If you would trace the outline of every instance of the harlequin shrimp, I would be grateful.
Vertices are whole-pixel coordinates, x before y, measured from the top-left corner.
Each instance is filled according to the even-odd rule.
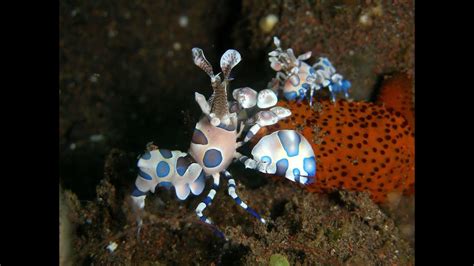
[[[331,95],[331,100],[335,102],[337,93],[344,93],[345,98],[349,98],[349,90],[351,83],[343,78],[343,76],[337,73],[334,67],[328,59],[324,57],[320,57],[316,63],[312,66],[308,65],[305,61],[311,57],[311,51],[305,53],[296,57],[291,47],[285,51],[281,48],[279,39],[274,36],[274,43],[277,49],[269,53],[269,60],[271,64],[271,68],[277,72],[276,77],[268,85],[274,90],[282,90],[284,97],[288,100],[295,100],[302,101],[306,96],[309,90],[309,101],[311,106],[314,94],[323,88],[327,87]]]
[[[241,56],[238,51],[230,49],[223,54],[220,60],[221,73],[215,75],[212,67],[205,57],[203,51],[198,48],[192,48],[193,62],[210,76],[213,93],[208,100],[200,93],[195,92],[195,100],[199,105],[203,115],[196,124],[188,152],[172,151],[165,149],[150,149],[141,156],[137,165],[139,169],[131,197],[137,210],[144,209],[146,195],[150,192],[154,193],[156,187],[174,188],[178,200],[186,200],[190,194],[199,195],[204,191],[206,178],[212,178],[212,187],[203,201],[199,203],[195,211],[199,219],[206,224],[211,226],[218,235],[223,237],[222,233],[214,227],[211,219],[204,215],[204,211],[212,202],[220,185],[221,176],[227,180],[228,195],[240,206],[263,223],[267,222],[264,218],[242,200],[237,193],[236,182],[227,168],[234,161],[239,161],[244,164],[246,168],[254,169],[261,172],[283,176],[295,182],[306,184],[311,184],[316,173],[316,164],[315,157],[312,147],[302,135],[293,130],[284,130],[275,132],[262,138],[252,149],[252,158],[243,155],[236,150],[246,144],[263,127],[273,125],[291,115],[290,111],[283,107],[275,106],[277,102],[277,96],[271,89],[265,89],[258,92],[248,87],[235,89],[232,94],[234,100],[228,102],[229,76],[231,71],[241,60]],[[139,230],[142,224],[142,219],[138,218]],[[245,136],[242,135],[246,127],[249,127]]]

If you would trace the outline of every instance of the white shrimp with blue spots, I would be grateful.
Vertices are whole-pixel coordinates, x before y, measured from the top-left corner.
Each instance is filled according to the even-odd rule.
[[[273,70],[277,71],[276,78],[270,82],[268,86],[275,90],[281,90],[285,98],[290,101],[294,100],[301,101],[307,96],[307,92],[309,92],[309,104],[312,105],[315,93],[323,88],[327,87],[331,95],[331,101],[336,102],[336,94],[343,93],[345,98],[349,98],[349,91],[351,84],[348,80],[344,79],[342,75],[338,74],[330,61],[325,57],[320,57],[313,67],[302,61],[311,58],[311,51],[297,57],[296,58],[291,48],[284,51],[280,46],[280,42],[278,38],[274,36],[274,43],[277,49],[269,53],[269,57],[270,65]]]
[[[208,99],[203,95],[195,92],[195,99],[202,111],[202,116],[195,126],[188,153],[147,147],[148,152],[142,155],[138,162],[139,170],[131,196],[136,210],[144,209],[146,195],[150,192],[155,192],[156,187],[174,188],[178,199],[185,200],[190,194],[199,195],[203,192],[206,178],[212,178],[212,185],[207,195],[197,206],[195,210],[197,217],[220,237],[225,238],[224,234],[215,227],[211,219],[205,214],[206,208],[211,205],[219,188],[221,177],[225,178],[227,182],[228,195],[243,209],[263,223],[267,222],[259,213],[248,205],[238,194],[236,181],[227,169],[232,162],[236,160],[243,162],[245,166],[266,173],[276,174],[303,184],[311,183],[316,172],[315,156],[307,140],[296,131],[288,130],[279,131],[262,138],[252,150],[252,154],[255,160],[241,154],[236,150],[248,143],[259,131],[262,127],[273,125],[291,115],[291,111],[277,105],[277,96],[272,90],[266,89],[257,92],[247,87],[234,90],[232,95],[236,101],[229,102],[227,93],[229,86],[231,69],[240,62],[241,56],[236,50],[228,49],[220,59],[221,72],[215,76],[212,66],[206,59],[202,50],[198,48],[192,48],[193,62],[209,75],[214,94]],[[142,225],[141,215],[139,211],[137,218],[139,232]],[[248,125],[247,133],[243,134]],[[307,53],[302,58],[308,57]]]
[[[314,177],[316,173],[316,164],[314,152],[308,141],[299,133],[293,130],[280,130],[263,137],[255,146],[252,151],[253,158],[258,164],[257,169],[263,173],[274,174],[284,176],[292,181],[307,185],[314,182]]]
[[[149,151],[142,155],[137,164],[139,170],[132,196],[139,197],[146,195],[150,191],[154,194],[156,186],[169,188],[174,187],[178,199],[184,200],[188,197],[190,193],[197,195],[201,194],[205,185],[205,175],[203,169],[199,164],[191,162],[188,155],[180,151],[170,151],[166,149],[156,149],[158,150]]]

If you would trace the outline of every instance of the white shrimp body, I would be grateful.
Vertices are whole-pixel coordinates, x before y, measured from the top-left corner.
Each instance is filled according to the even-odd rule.
[[[265,165],[265,167],[259,167],[259,171],[270,174],[275,174],[279,176],[284,176],[292,181],[304,184],[313,183],[316,172],[316,164],[314,152],[310,144],[301,134],[294,130],[279,130],[269,135],[265,136],[256,144],[251,152],[254,160],[261,164]]]

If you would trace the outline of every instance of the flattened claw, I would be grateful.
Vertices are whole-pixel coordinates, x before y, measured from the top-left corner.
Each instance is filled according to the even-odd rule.
[[[270,107],[275,106],[278,100],[277,96],[274,91],[273,91],[269,89],[264,89],[258,93],[257,100],[257,106],[262,109]]]
[[[291,111],[288,109],[280,106],[276,106],[272,108],[269,110],[277,115],[279,120],[290,116],[291,115]]]
[[[256,114],[256,123],[261,127],[263,127],[275,124],[277,123],[279,119],[277,115],[271,111],[261,111]]]
[[[220,64],[222,71],[224,75],[224,79],[228,79],[231,69],[235,67],[241,60],[241,56],[239,52],[233,49],[228,49],[222,56],[220,60]]]
[[[194,63],[203,70],[212,78],[214,77],[213,70],[211,65],[205,57],[202,49],[198,48],[192,48],[192,52],[193,58]]]
[[[245,88],[240,88],[233,91],[233,95],[234,99],[238,101],[240,105],[244,108],[249,108],[254,107],[257,103],[257,92],[249,87],[243,87]]]

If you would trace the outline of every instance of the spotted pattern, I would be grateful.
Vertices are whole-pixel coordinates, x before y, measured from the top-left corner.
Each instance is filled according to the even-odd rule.
[[[168,159],[172,157],[172,154],[170,150],[166,149],[159,149],[160,154],[165,158]]]
[[[413,80],[411,76],[405,73],[398,73],[389,78],[384,81],[380,90],[380,95],[378,96],[377,103],[382,104],[390,111],[396,115],[398,114],[404,117],[408,122],[412,130],[415,131],[415,119],[413,97]]]
[[[299,148],[301,140],[299,135],[294,131],[290,131],[286,130],[284,131],[280,131],[277,133],[283,148],[286,152],[289,157],[297,156],[299,153]]]
[[[192,163],[191,159],[187,156],[185,157],[181,157],[177,159],[176,168],[177,173],[181,176],[183,176],[188,168]]]
[[[263,156],[262,158],[261,156],[261,161],[265,163],[271,164],[272,161],[270,157],[268,156]]]
[[[169,174],[170,170],[170,167],[168,163],[164,161],[160,161],[157,165],[156,170],[157,176],[161,178],[165,177]]]
[[[288,160],[286,159],[279,159],[281,160],[277,161],[276,166],[277,170],[276,171],[276,175],[281,176],[286,176],[286,172],[288,168]]]
[[[208,140],[204,133],[200,130],[195,128],[194,131],[192,138],[192,143],[197,144],[206,145],[208,144]]]
[[[132,196],[137,197],[142,196],[147,194],[147,193],[140,191],[136,186],[135,184],[134,186],[134,190],[133,188]]]
[[[236,130],[236,126],[232,124],[228,125],[226,125],[222,123],[221,123],[216,127],[221,128],[228,131],[234,131]]]
[[[312,156],[308,158],[304,158],[303,165],[304,170],[309,174],[307,175],[311,177],[315,176],[316,172],[316,165],[315,158]]]
[[[291,101],[295,99],[296,99],[297,95],[297,93],[293,91],[289,92],[285,92],[284,95],[284,96],[287,100]]]
[[[147,180],[152,180],[152,177],[148,174],[143,171],[139,170],[138,175]]]
[[[293,170],[293,174],[294,176],[295,182],[299,182],[300,178],[300,172],[298,168],[294,168]]]
[[[152,157],[151,156],[150,152],[148,152],[144,153],[141,157],[141,159],[148,160]]]
[[[165,182],[161,182],[157,184],[157,187],[163,187],[169,189],[173,186],[171,182],[163,181]]]
[[[219,166],[223,159],[222,154],[219,150],[215,149],[210,149],[205,152],[203,159],[204,166],[208,168],[213,168]]]

